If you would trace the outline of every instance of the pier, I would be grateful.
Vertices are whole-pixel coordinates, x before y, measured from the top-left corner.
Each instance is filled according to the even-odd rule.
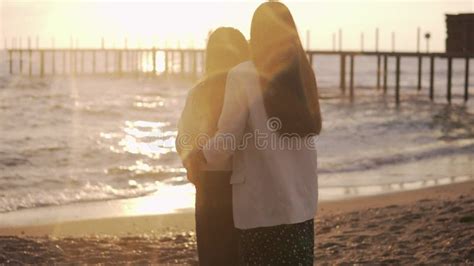
[[[202,68],[204,57],[204,51],[201,49],[159,49],[151,48],[121,49],[123,48],[91,49],[84,48],[78,49],[63,49],[41,48],[39,49],[7,49],[9,69],[9,75],[45,76],[56,75],[115,75],[136,74],[141,73],[155,75],[180,75],[186,77],[197,77]],[[174,69],[174,65],[179,65],[179,69]],[[28,65],[28,70],[24,68],[25,64]],[[177,58],[179,63],[175,64]]]
[[[374,88],[378,89],[382,88],[385,94],[388,88],[388,76],[391,74],[395,76],[395,100],[398,105],[400,102],[400,81],[402,69],[401,68],[401,60],[404,58],[417,58],[418,65],[417,70],[417,89],[421,91],[422,85],[422,63],[424,58],[429,58],[430,66],[429,81],[429,96],[432,101],[434,98],[434,88],[435,65],[436,59],[447,59],[447,70],[445,74],[447,79],[447,101],[451,104],[452,96],[452,77],[453,71],[452,66],[454,60],[460,60],[464,61],[464,101],[468,101],[469,97],[469,72],[470,64],[469,60],[474,58],[474,54],[438,53],[406,52],[390,52],[376,51],[372,52],[366,51],[307,51],[311,63],[315,55],[334,55],[340,57],[340,89],[344,95],[346,92],[346,72],[347,58],[349,58],[349,94],[351,98],[355,96],[354,89],[354,80],[355,58],[358,56],[368,56],[376,58],[376,70],[374,74],[376,77],[376,84],[374,84]],[[395,59],[395,71],[392,73],[388,73],[388,61],[391,57]],[[380,64],[383,59],[383,70]],[[384,81],[380,84],[381,79]]]
[[[21,49],[7,49],[8,70],[10,75],[44,76],[59,75],[127,75],[131,74],[155,76],[178,76],[186,78],[197,78],[201,75],[205,62],[204,49],[194,49],[128,48],[74,49],[55,49],[51,48]],[[469,60],[474,58],[474,54],[405,52],[369,51],[306,50],[311,65],[315,56],[320,55],[331,55],[340,57],[339,71],[340,75],[339,87],[344,95],[348,91],[351,99],[355,96],[355,78],[356,58],[362,56],[374,57],[376,82],[373,87],[386,93],[389,87],[388,76],[394,75],[395,102],[399,105],[401,93],[400,88],[401,70],[401,61],[407,58],[416,58],[418,63],[417,84],[417,89],[422,90],[422,63],[424,58],[429,58],[429,75],[428,96],[433,101],[435,92],[434,80],[436,59],[446,59],[447,63],[446,80],[446,99],[450,104],[452,100],[452,92],[453,60],[464,60],[464,102],[469,100]],[[394,73],[388,73],[388,66],[390,58],[395,59],[395,69]]]

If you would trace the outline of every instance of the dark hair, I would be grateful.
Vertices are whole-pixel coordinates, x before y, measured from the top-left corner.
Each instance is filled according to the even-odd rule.
[[[249,50],[248,43],[242,33],[236,29],[228,27],[220,27],[211,33],[209,37],[206,49],[206,65],[205,67],[206,77],[226,73],[233,67],[249,58]]]
[[[200,89],[196,96],[199,102],[203,103],[207,103],[207,107],[210,108],[213,118],[209,121],[212,126],[217,126],[217,121],[221,113],[224,99],[227,75],[230,69],[243,62],[249,59],[249,46],[247,41],[241,32],[233,28],[225,27],[221,27],[212,32],[209,37],[206,50],[205,74],[199,85]]]
[[[317,88],[314,73],[301,44],[295,23],[289,10],[284,4],[277,2],[267,2],[260,5],[255,12],[252,20],[250,45],[252,53],[252,59],[259,73],[262,86],[265,109],[269,118],[278,118],[281,122],[280,134],[284,133],[297,134],[302,137],[312,134],[319,134],[321,127],[321,121]]]

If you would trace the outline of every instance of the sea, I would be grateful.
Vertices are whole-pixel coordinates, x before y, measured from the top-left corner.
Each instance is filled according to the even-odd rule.
[[[0,52],[0,110],[0,215],[29,209],[136,198],[164,193],[173,194],[172,199],[193,195],[195,189],[189,182],[174,145],[177,132],[177,124],[187,93],[196,81],[162,76],[155,77],[145,73],[121,76],[111,75],[60,75],[43,77],[9,74],[5,52]],[[455,60],[453,66],[453,102],[448,104],[446,98],[446,59],[436,59],[435,76],[435,100],[430,102],[428,89],[429,79],[429,61],[423,60],[422,90],[417,90],[417,59],[401,58],[401,104],[396,106],[394,92],[395,61],[391,57],[389,61],[387,92],[376,88],[376,59],[372,57],[356,56],[354,78],[355,89],[352,101],[339,87],[339,57],[328,55],[314,57],[313,65],[320,90],[323,121],[323,130],[317,141],[320,200],[332,200],[414,189],[474,179],[474,59],[470,63],[470,99],[466,104],[463,99],[464,87],[464,60]],[[168,199],[152,203],[157,206],[173,204]],[[185,203],[192,209],[193,201]],[[173,62],[179,69],[179,62]]]

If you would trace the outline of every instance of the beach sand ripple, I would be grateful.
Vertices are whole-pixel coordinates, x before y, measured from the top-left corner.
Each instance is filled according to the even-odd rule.
[[[391,205],[381,208],[373,208],[345,213],[324,215],[316,219],[316,264],[352,263],[389,264],[404,264],[423,263],[436,264],[457,263],[474,264],[474,195],[468,194],[451,200],[430,199],[422,200],[406,205]],[[128,263],[138,264],[151,263],[197,264],[196,244],[194,232],[164,235],[159,237],[146,235],[123,237],[114,237],[94,236],[82,238],[65,238],[0,236],[0,264],[10,264],[25,263],[30,264],[47,263],[103,263],[107,264]]]

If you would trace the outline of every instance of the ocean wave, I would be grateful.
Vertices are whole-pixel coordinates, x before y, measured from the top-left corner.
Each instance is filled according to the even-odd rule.
[[[448,146],[439,147],[417,148],[414,150],[408,150],[398,153],[366,158],[356,158],[352,160],[345,161],[341,161],[337,163],[329,163],[321,167],[318,172],[322,174],[327,174],[355,172],[369,170],[375,170],[389,165],[393,166],[441,157],[444,157],[456,155],[474,155],[474,142],[468,141],[472,144],[462,145],[457,145],[453,144]]]
[[[2,81],[3,88],[7,89],[24,90],[36,90],[34,91],[42,90],[50,88],[53,78],[45,78],[29,77],[29,78],[18,76],[8,76],[10,75],[2,77]]]
[[[129,188],[115,188],[109,185],[101,183],[93,184],[88,183],[81,188],[71,189],[68,188],[55,190],[39,190],[29,189],[32,190],[21,194],[3,191],[0,195],[0,213],[4,213],[24,209],[71,204],[76,203],[85,202],[102,201],[116,199],[134,198],[151,194],[156,192],[159,186],[155,184],[145,184],[147,185],[134,184]]]
[[[0,168],[5,167],[15,167],[23,165],[32,165],[31,161],[25,158],[15,157],[8,157],[4,158],[0,158]]]
[[[178,185],[187,183],[185,173],[175,149],[176,125],[188,91],[192,84],[153,79],[111,79],[104,77],[29,78],[18,76],[0,76],[1,98],[0,105],[0,128],[2,132],[0,139],[0,212],[45,206],[136,197],[157,191],[160,184]],[[425,94],[414,89],[402,89],[402,104],[396,108],[393,96],[394,91],[391,86],[385,96],[380,90],[360,88],[361,83],[371,82],[370,78],[359,76],[353,103],[336,88],[339,77],[337,63],[332,73],[324,66],[327,76],[318,78],[320,85],[334,83],[332,89],[321,89],[321,93],[331,98],[321,100],[324,124],[318,148],[319,163],[322,180],[329,176],[347,183],[347,176],[352,177],[369,170],[378,170],[375,175],[384,175],[382,167],[399,166],[441,158],[451,158],[458,154],[462,156],[474,154],[473,142],[474,136],[474,117],[456,103],[446,108],[444,97],[442,103],[432,103]],[[387,182],[396,182],[402,179],[403,171],[392,170],[392,175],[383,176]],[[416,178],[422,178],[426,172],[423,168]],[[445,162],[448,168],[458,166],[451,162]],[[453,87],[453,99],[457,92],[458,88]],[[442,96],[438,88],[435,94]],[[367,179],[352,182],[372,181]],[[473,170],[469,168],[460,174]]]
[[[152,180],[159,181],[168,180],[176,177],[185,175],[185,170],[182,168],[177,168],[169,167],[161,165],[151,165],[139,160],[134,165],[128,166],[121,166],[108,168],[105,172],[109,175],[117,178],[121,178],[141,180]]]

